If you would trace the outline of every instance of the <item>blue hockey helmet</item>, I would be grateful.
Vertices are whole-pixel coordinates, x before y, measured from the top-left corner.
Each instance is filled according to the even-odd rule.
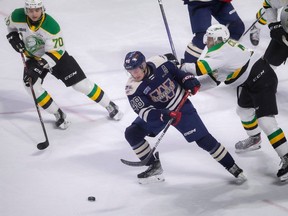
[[[124,62],[124,68],[127,70],[132,70],[136,68],[141,67],[141,65],[145,62],[146,62],[145,56],[139,51],[131,51],[133,52],[129,52],[126,56]]]

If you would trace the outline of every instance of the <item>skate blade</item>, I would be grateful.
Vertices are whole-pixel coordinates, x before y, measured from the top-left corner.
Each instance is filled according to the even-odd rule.
[[[71,122],[69,121],[65,121],[60,125],[57,127],[61,129],[63,130],[66,130],[71,124]]]
[[[261,144],[257,144],[255,145],[248,147],[250,148],[242,149],[235,149],[235,153],[242,153],[246,152],[253,151],[260,149],[261,149]]]
[[[164,174],[162,174],[158,175],[152,176],[148,178],[138,178],[138,183],[144,185],[154,183],[159,183],[165,181],[165,179],[163,175]]]
[[[236,184],[240,185],[247,181],[247,177],[242,173],[240,173],[236,179],[235,182]]]
[[[124,113],[120,111],[118,111],[118,113],[112,118],[110,119],[117,121],[121,120],[124,115]]]
[[[281,182],[288,182],[288,173],[285,174],[280,177],[279,178]]]

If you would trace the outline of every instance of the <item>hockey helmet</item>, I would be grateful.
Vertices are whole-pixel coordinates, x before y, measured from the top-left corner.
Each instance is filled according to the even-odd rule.
[[[42,8],[43,13],[45,12],[45,8],[43,4],[42,0],[25,0],[25,13],[27,13],[27,9],[38,8]]]
[[[213,24],[215,25],[211,25],[206,31],[204,42],[206,43],[207,37],[209,37],[213,38],[215,44],[219,43],[220,42],[226,42],[230,37],[230,33],[227,27],[221,24]]]
[[[124,61],[124,68],[127,70],[132,70],[143,66],[143,62],[144,64],[146,61],[145,56],[139,51],[132,51],[127,54]]]
[[[286,33],[288,33],[288,6],[287,6],[283,7],[283,8],[280,15],[280,21],[282,26]]]

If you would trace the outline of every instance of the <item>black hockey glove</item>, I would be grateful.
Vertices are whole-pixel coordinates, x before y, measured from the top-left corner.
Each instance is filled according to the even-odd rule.
[[[183,85],[182,85],[185,90],[190,90],[192,95],[195,95],[200,88],[201,85],[199,81],[195,78],[193,74],[189,73],[187,73],[187,74],[182,80]]]
[[[176,57],[171,53],[166,53],[168,54],[164,54],[164,55],[166,58],[177,66],[180,65],[180,64]]]
[[[25,45],[21,38],[20,37],[18,32],[11,32],[6,36],[9,42],[14,49],[16,51],[20,53],[24,52],[25,50]]]
[[[182,113],[181,112],[166,110],[168,109],[163,109],[161,112],[161,118],[160,116],[161,121],[165,122],[165,123],[169,121],[171,118],[174,119],[172,123],[173,126],[175,126],[180,122],[182,115]]]
[[[26,70],[24,71],[24,75],[23,80],[26,86],[29,87],[29,81],[30,77],[32,80],[32,84],[34,84],[42,73],[44,69],[44,68],[47,64],[47,61],[43,59],[42,59],[38,61],[34,59],[28,59],[26,62]]]
[[[283,42],[282,36],[286,36],[285,37],[287,40],[287,35],[288,35],[283,28],[280,22],[274,22],[276,23],[271,23],[268,25],[270,30],[270,37],[276,41],[281,44],[285,44]]]

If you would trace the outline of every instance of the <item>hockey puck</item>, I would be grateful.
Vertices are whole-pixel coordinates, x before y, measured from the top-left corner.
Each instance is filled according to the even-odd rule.
[[[89,196],[88,198],[88,202],[89,201],[93,202],[97,199],[93,196]]]

